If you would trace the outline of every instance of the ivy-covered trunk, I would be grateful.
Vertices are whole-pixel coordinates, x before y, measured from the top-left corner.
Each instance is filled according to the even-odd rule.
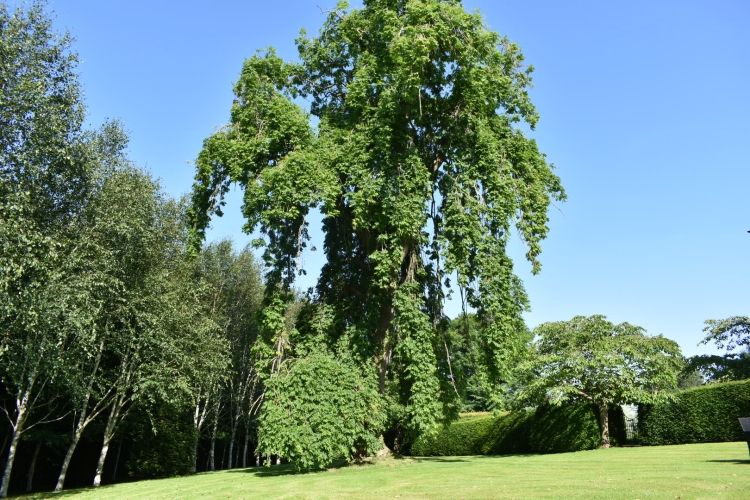
[[[608,411],[608,405],[605,403],[598,404],[599,414],[599,420],[601,431],[601,448],[610,448],[609,418]]]

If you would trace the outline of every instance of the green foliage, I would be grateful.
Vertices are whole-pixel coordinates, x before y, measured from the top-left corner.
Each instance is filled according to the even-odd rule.
[[[482,359],[489,354],[484,344],[484,340],[481,330],[488,327],[473,314],[464,314],[451,321],[446,332],[446,347],[450,354],[450,366],[444,366],[442,371],[451,373],[456,389],[461,396],[461,412],[488,411],[502,409],[510,398],[513,390],[524,381],[517,379],[524,373],[511,369],[507,370],[506,378],[502,382],[509,392],[505,394],[498,394],[489,373],[484,369],[487,365]],[[513,359],[508,360],[520,366],[527,362],[532,352],[530,346],[533,335],[529,330],[518,333],[523,341],[518,343]]]
[[[500,380],[507,380],[524,343],[522,314],[529,302],[506,251],[509,235],[517,233],[525,243],[534,272],[540,271],[540,243],[546,236],[550,200],[566,198],[560,182],[533,139],[526,138],[519,124],[534,128],[539,118],[529,96],[532,67],[525,67],[520,47],[487,28],[480,13],[469,13],[456,1],[369,0],[357,11],[343,3],[328,14],[318,37],[298,37],[299,64],[284,63],[271,48],[246,60],[236,86],[230,125],[208,138],[198,158],[191,210],[193,249],[199,246],[212,215],[221,215],[224,194],[235,181],[244,189],[245,231],[259,230],[267,269],[267,301],[262,323],[268,360],[284,346],[281,324],[287,294],[297,274],[308,239],[308,213],[320,209],[326,259],[315,292],[326,329],[298,327],[317,332],[319,342],[332,349],[346,349],[346,356],[378,375],[378,390],[401,407],[402,425],[412,433],[420,433],[457,414],[460,404],[449,378],[444,335],[443,286],[451,286],[448,276],[458,274],[457,286],[487,326],[478,332],[486,354],[477,359],[488,379],[483,387],[494,391]],[[314,131],[308,113],[292,101],[300,95],[311,103],[310,114],[320,121]]]
[[[714,355],[700,355],[690,358],[687,370],[692,371],[699,371],[704,378],[715,382],[750,379],[750,317],[742,316],[735,316],[720,320],[706,320],[706,325],[703,330],[707,334],[701,344],[715,343],[719,349],[725,349],[726,353],[722,356]]]
[[[422,436],[412,445],[411,454],[418,456],[487,455],[531,453],[559,453],[598,448],[601,443],[601,435],[598,423],[598,413],[596,408],[588,403],[558,406],[543,406],[533,410],[520,410],[494,417],[488,414],[461,418],[456,422],[440,427],[437,433]],[[620,442],[624,438],[622,428],[622,410],[618,407],[610,412],[610,420],[617,423],[615,427],[615,442]]]
[[[147,479],[169,477],[189,474],[193,472],[193,449],[196,438],[190,417],[190,412],[185,409],[163,404],[142,413],[134,427],[132,437],[133,441],[131,454],[127,464],[129,475],[134,479]]]
[[[363,377],[358,369],[345,361],[323,354],[312,354],[304,358],[288,362],[279,373],[275,374],[266,381],[265,401],[260,415],[259,446],[261,454],[282,456],[301,468],[320,468],[330,464],[334,460],[344,458],[349,459],[376,451],[381,446],[376,433],[383,425],[384,414],[382,400],[378,394],[374,380]]]
[[[650,404],[639,404],[638,425],[639,437],[644,445],[657,445],[714,442],[739,441],[746,439],[737,418],[750,416],[750,380],[717,384],[712,384],[676,393],[674,399]]]
[[[86,192],[88,185],[88,154],[81,147],[84,136],[81,128],[84,114],[77,74],[75,70],[78,60],[76,54],[70,51],[71,37],[67,34],[59,34],[53,29],[50,17],[44,12],[45,2],[36,1],[10,12],[6,3],[0,3],[0,53],[2,57],[0,70],[0,200],[4,200],[14,191],[21,191],[27,194],[32,217],[40,224],[59,224],[77,212],[77,203]]]
[[[537,357],[531,362],[537,376],[526,391],[526,396],[543,400],[549,398],[555,401],[581,398],[592,402],[615,405],[654,400],[658,391],[675,387],[682,364],[678,343],[660,336],[647,337],[643,328],[624,323],[617,325],[607,321],[604,316],[596,315],[589,317],[578,316],[569,321],[546,323],[536,328],[534,332],[539,338],[535,343]]]

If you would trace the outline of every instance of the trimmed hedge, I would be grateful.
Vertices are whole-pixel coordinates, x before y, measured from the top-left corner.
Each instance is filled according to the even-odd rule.
[[[598,413],[595,407],[587,404],[539,407],[535,410],[513,412],[494,418],[490,414],[464,417],[447,426],[440,426],[436,434],[429,436],[422,436],[414,442],[411,448],[411,455],[423,456],[497,455],[502,454],[543,453],[558,453],[594,449],[601,445],[601,437],[598,422]],[[613,443],[622,442],[624,429],[622,411],[618,406],[615,411],[610,411],[610,435]]]
[[[642,445],[659,445],[714,442],[745,441],[744,433],[737,419],[741,417],[750,417],[750,381],[738,381],[704,386],[686,390],[676,394],[674,400],[648,405],[639,405],[639,435]]]

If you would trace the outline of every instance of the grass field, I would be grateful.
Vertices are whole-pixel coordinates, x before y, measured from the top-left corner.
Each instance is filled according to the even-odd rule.
[[[119,499],[275,499],[376,498],[381,499],[438,498],[463,499],[477,498],[650,499],[750,499],[750,463],[747,445],[743,443],[719,443],[660,447],[620,448],[551,455],[519,455],[511,456],[411,458],[386,460],[379,463],[344,467],[316,473],[296,473],[288,466],[265,467],[197,474],[189,477],[147,481],[102,487],[97,490],[72,490],[57,494],[35,495],[26,498],[64,498],[68,500]]]

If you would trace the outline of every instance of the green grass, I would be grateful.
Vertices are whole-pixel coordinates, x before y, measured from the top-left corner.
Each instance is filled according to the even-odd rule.
[[[201,498],[220,499],[375,498],[379,499],[402,498],[460,498],[639,499],[750,499],[750,465],[747,444],[736,442],[655,447],[619,448],[550,455],[534,455],[459,457],[406,458],[312,473],[296,473],[288,466],[242,469],[199,474],[188,477],[105,486],[95,490],[74,490],[56,494],[36,495],[31,498],[62,498],[66,500],[113,499],[180,499]]]

